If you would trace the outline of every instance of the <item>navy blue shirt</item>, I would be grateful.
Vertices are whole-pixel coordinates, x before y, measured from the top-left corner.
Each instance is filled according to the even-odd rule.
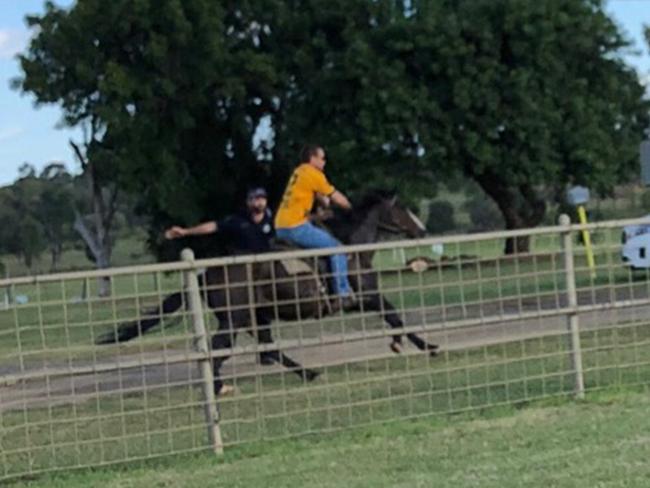
[[[272,214],[270,210],[266,209],[264,216],[260,222],[256,223],[249,212],[245,210],[216,221],[217,225],[217,232],[225,238],[229,251],[233,254],[240,254],[261,253],[271,251],[270,240],[275,234]]]

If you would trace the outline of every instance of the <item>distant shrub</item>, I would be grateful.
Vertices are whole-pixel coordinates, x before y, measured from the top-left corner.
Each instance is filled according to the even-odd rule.
[[[650,214],[650,190],[644,190],[641,196],[641,208],[642,208],[644,212],[649,212]]]
[[[428,207],[428,216],[426,226],[428,231],[433,234],[441,234],[455,229],[456,225],[454,215],[454,207],[449,202],[440,200],[431,202]]]
[[[501,229],[504,227],[504,223],[503,218],[496,204],[491,200],[483,196],[475,196],[466,202],[464,206],[469,215],[470,221],[472,225],[472,231],[487,231]]]

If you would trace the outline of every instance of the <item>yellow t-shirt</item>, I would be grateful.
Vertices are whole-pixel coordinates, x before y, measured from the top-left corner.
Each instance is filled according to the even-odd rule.
[[[313,166],[309,164],[303,163],[295,169],[288,183],[275,218],[275,228],[281,228],[296,227],[306,222],[314,202],[315,192],[328,196],[335,192],[335,188],[328,182],[324,173]]]

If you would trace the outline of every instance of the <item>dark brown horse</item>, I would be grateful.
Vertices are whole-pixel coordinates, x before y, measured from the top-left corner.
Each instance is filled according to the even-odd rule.
[[[200,281],[206,301],[218,320],[218,329],[212,338],[212,350],[230,349],[233,345],[239,330],[244,330],[256,336],[261,344],[273,344],[270,326],[271,322],[278,319],[288,321],[323,317],[334,310],[328,302],[322,281],[312,269],[324,267],[326,260],[311,258],[311,270],[290,273],[285,264],[278,261],[257,263],[251,266],[236,264],[208,268]],[[420,221],[410,211],[399,204],[395,196],[377,192],[367,195],[352,211],[335,213],[326,223],[327,228],[344,244],[359,244],[375,242],[382,231],[417,237],[424,235],[424,229]],[[349,275],[350,283],[359,299],[358,308],[364,311],[379,311],[389,326],[399,331],[404,325],[394,306],[379,293],[378,272],[372,269],[373,252],[362,252],[349,257]],[[160,307],[148,313],[139,321],[122,324],[117,330],[102,337],[98,342],[103,344],[130,340],[144,333],[159,323],[163,316],[174,312],[183,306],[184,298],[180,292],[167,297]],[[279,350],[272,349],[259,354],[263,363],[277,362],[290,369],[307,381],[315,379],[319,373],[305,368]],[[426,342],[415,333],[408,333],[407,337],[418,349],[435,354],[438,346]],[[219,373],[222,364],[229,357],[221,356],[213,360],[215,391],[219,392],[223,385]],[[391,348],[396,353],[401,351],[402,335],[398,333],[392,337]]]

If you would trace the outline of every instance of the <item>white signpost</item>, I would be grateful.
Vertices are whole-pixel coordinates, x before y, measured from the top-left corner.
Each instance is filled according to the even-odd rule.
[[[574,186],[567,191],[567,199],[570,204],[577,207],[577,211],[580,223],[586,226],[587,222],[587,217],[584,205],[590,200],[590,193],[588,188],[580,186]],[[586,252],[587,261],[593,278],[595,278],[595,262],[589,231],[583,228],[581,231]]]
[[[590,193],[588,188],[580,186],[574,186],[567,191],[567,199],[569,204],[577,207],[585,204],[589,201],[590,197]]]

